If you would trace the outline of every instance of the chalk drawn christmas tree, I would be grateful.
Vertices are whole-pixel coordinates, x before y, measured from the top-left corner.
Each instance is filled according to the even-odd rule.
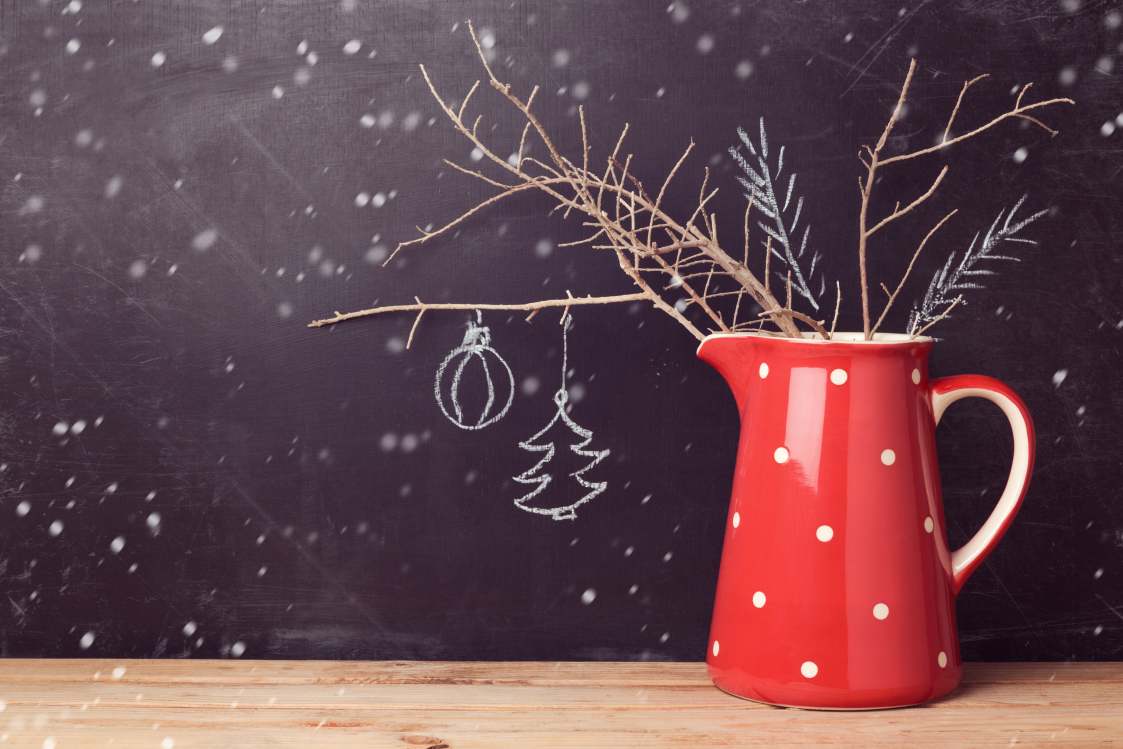
[[[586,450],[593,438],[593,433],[574,422],[567,412],[569,396],[566,382],[568,333],[572,325],[572,318],[567,316],[563,329],[562,383],[553,396],[556,410],[550,421],[534,435],[518,444],[520,448],[529,452],[542,454],[537,463],[525,472],[514,477],[517,482],[534,486],[530,492],[514,501],[515,507],[531,513],[547,515],[556,520],[576,520],[576,508],[592,500],[607,488],[607,482],[592,482],[585,478],[585,474],[610,454],[610,450]],[[555,481],[555,477],[566,477],[578,486],[577,492],[584,494],[574,501],[574,486]],[[574,437],[580,440],[563,446],[559,452],[558,445],[559,440]],[[580,466],[572,471],[565,470],[576,460]]]

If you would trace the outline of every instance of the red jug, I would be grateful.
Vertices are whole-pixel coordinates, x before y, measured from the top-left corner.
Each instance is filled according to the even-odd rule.
[[[720,689],[748,699],[784,706],[827,709],[871,709],[919,704],[948,694],[962,676],[954,608],[956,594],[1007,529],[1022,502],[1034,461],[1034,432],[1029,412],[1014,392],[997,380],[972,374],[929,380],[927,364],[932,339],[883,334],[868,342],[859,334],[838,333],[830,340],[738,333],[709,335],[699,346],[698,356],[716,368],[732,389],[741,418],[741,430],[706,662],[712,679]],[[1007,484],[985,524],[962,548],[952,551],[947,545],[934,435],[935,428],[948,405],[970,396],[995,402],[1008,418],[1013,434],[1013,461]]]

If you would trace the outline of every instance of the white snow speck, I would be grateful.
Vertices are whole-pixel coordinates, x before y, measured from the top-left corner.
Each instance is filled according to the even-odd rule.
[[[223,26],[219,25],[207,30],[202,36],[202,41],[207,45],[212,45],[219,41],[224,32]]]
[[[528,376],[522,381],[520,389],[524,396],[532,396],[539,391],[541,384],[540,380],[534,376]]]
[[[549,238],[543,238],[538,241],[535,246],[535,253],[537,257],[542,258],[548,257],[552,254],[554,247],[554,243]]]
[[[17,516],[21,517],[25,517],[29,513],[30,509],[30,504],[26,501],[22,501],[17,504],[16,508],[16,512]]]
[[[579,101],[583,101],[587,99],[591,90],[590,84],[586,81],[582,80],[574,83],[570,90],[570,92],[573,98]]]
[[[754,64],[749,60],[745,59],[738,62],[734,70],[734,73],[737,78],[742,81],[747,80],[754,73]]]
[[[1014,152],[1012,157],[1015,163],[1023,163],[1027,159],[1028,155],[1028,150],[1024,147],[1020,147]]]
[[[182,631],[185,636],[190,637],[194,635],[197,630],[197,623],[193,621],[189,621],[183,626]]]
[[[72,55],[77,53],[81,47],[81,41],[76,38],[71,38],[66,44],[65,48],[67,53]]]
[[[271,94],[274,99],[281,99],[284,95],[284,88],[279,85],[275,85],[272,89]]]
[[[362,42],[357,39],[352,39],[345,43],[342,48],[342,52],[346,55],[353,55],[359,52],[362,46]]]
[[[290,319],[294,313],[294,307],[292,303],[287,301],[278,302],[276,309],[278,317],[282,319]]]
[[[160,514],[157,512],[151,512],[146,519],[146,523],[149,528],[154,530],[158,528],[161,524],[162,519]]]
[[[1110,120],[1103,122],[1100,128],[1100,132],[1102,136],[1107,137],[1111,136],[1115,131],[1116,127],[1114,122]]]
[[[64,524],[59,520],[54,520],[48,528],[48,532],[50,536],[54,537],[58,537],[63,532],[64,528]]]
[[[354,199],[354,204],[358,207],[363,207],[367,206],[370,202],[370,194],[364,191],[357,194]]]
[[[40,213],[44,208],[46,202],[42,195],[30,195],[19,211],[20,215],[26,215]]]
[[[56,749],[57,743],[54,737],[48,736],[43,740],[42,745],[42,749]]]
[[[373,195],[371,199],[371,205],[376,208],[384,206],[387,201],[387,197],[385,193],[379,192]]]
[[[174,749],[175,743],[174,739],[171,737],[164,737],[161,742],[161,749]]]
[[[246,650],[246,646],[244,642],[240,641],[236,641],[230,648],[230,655],[235,658],[240,657],[244,654]]]
[[[66,434],[70,427],[68,423],[64,421],[58,421],[52,428],[52,434],[58,436],[62,436]]]
[[[1062,86],[1069,87],[1076,83],[1078,75],[1076,69],[1071,66],[1066,66],[1060,70],[1058,77],[1058,81]]]
[[[87,421],[80,419],[74,422],[70,427],[70,433],[76,436],[82,434],[85,430],[87,426]]]
[[[111,674],[112,680],[121,680],[126,673],[126,668],[123,666],[117,666],[112,670]]]
[[[365,255],[365,261],[370,264],[375,265],[381,264],[386,259],[388,252],[384,246],[376,244],[369,248]]]
[[[110,549],[112,553],[119,554],[125,546],[126,542],[125,538],[122,536],[117,536],[110,542]]]
[[[364,128],[373,128],[377,121],[374,115],[370,113],[364,113],[360,118],[360,125]]]
[[[594,588],[587,588],[581,595],[581,602],[585,605],[589,605],[593,603],[596,599],[597,594]]]
[[[83,650],[89,649],[94,643],[96,636],[94,632],[89,631],[82,635],[79,641],[79,647]]]
[[[483,151],[477,147],[472,149],[470,153],[470,159],[474,162],[478,162],[482,160],[483,156]]]
[[[123,178],[119,175],[115,175],[106,182],[103,193],[106,199],[113,199],[119,194],[123,185]]]
[[[208,228],[195,235],[191,242],[193,249],[199,252],[204,252],[212,248],[218,239],[218,233],[216,229],[212,228]]]
[[[1052,379],[1053,385],[1058,388],[1061,386],[1068,376],[1068,369],[1059,369],[1053,374]]]
[[[150,59],[150,65],[154,68],[160,68],[165,64],[167,57],[163,51],[156,51]]]
[[[383,434],[380,440],[380,447],[385,453],[393,450],[397,447],[399,440],[397,434],[393,432],[388,432]]]
[[[709,54],[714,48],[715,40],[712,34],[703,34],[698,39],[696,43],[696,48],[699,53],[703,55]]]
[[[552,63],[554,68],[563,68],[569,65],[571,58],[571,53],[566,49],[562,48],[554,51],[552,55]]]
[[[683,23],[690,17],[690,9],[684,1],[680,0],[676,0],[667,7],[667,11],[671,16],[672,22],[679,24]]]
[[[132,280],[140,280],[146,275],[148,268],[147,262],[142,259],[138,259],[131,263],[128,272],[129,275]]]

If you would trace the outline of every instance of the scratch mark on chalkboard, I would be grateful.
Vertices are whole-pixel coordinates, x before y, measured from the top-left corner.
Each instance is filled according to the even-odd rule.
[[[240,120],[228,114],[227,118],[279,174],[284,177],[302,198],[310,205],[316,202],[314,195],[308,190],[293,175]],[[333,229],[330,222],[326,222],[323,226],[333,235],[335,239],[345,245],[350,244],[353,240],[338,233]]]
[[[840,95],[840,99],[852,90],[877,60],[888,48],[894,39],[904,28],[912,18],[918,14],[926,5],[930,4],[931,0],[922,0],[917,6],[904,14],[876,41],[870,46],[862,56],[858,58],[851,70],[853,70],[865,60],[865,65],[857,74]],[[870,53],[880,45],[880,49],[870,57]]]
[[[1007,597],[1023,619],[1028,622],[1028,618],[1016,599],[1011,592],[1002,579],[994,569],[992,564],[986,564],[988,570],[997,583],[999,587]]]
[[[52,348],[57,347],[70,357],[76,364],[82,368],[92,381],[101,387],[106,394],[113,394],[108,383],[91,370],[73,350],[55,334],[54,330],[40,318],[10,289],[0,280],[0,290],[12,300],[24,313],[27,317],[49,337]]]
[[[1095,593],[1096,597],[1117,617],[1121,620],[1123,620],[1123,613],[1122,613],[1106,601],[1100,593]]]
[[[341,595],[346,603],[362,615],[371,624],[378,628],[381,633],[385,633],[386,629],[378,618],[368,609],[357,601],[356,597],[325,567],[299,543],[292,539],[288,539],[291,546],[295,548],[309,566],[313,569]],[[278,525],[271,515],[240,486],[237,481],[231,479],[229,483],[239,497],[264,519],[272,528]]]
[[[128,304],[135,307],[151,320],[159,326],[163,327],[159,320],[150,313],[144,305],[125,289],[111,279],[91,268],[74,262],[74,266],[94,276],[120,292]]]
[[[316,202],[314,197],[261,142],[240,120],[228,114],[227,118],[245,137],[278,173],[282,175],[299,194],[310,203]]]

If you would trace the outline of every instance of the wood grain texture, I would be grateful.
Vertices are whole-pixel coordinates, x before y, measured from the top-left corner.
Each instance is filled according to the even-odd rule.
[[[173,747],[375,747],[462,749],[508,747],[611,748],[830,744],[837,746],[1032,746],[1039,745],[1102,746],[1123,740],[1123,663],[1048,663],[968,664],[963,686],[950,698],[925,707],[876,712],[815,712],[775,708],[737,699],[713,688],[701,663],[199,661],[0,660],[0,742],[15,747]]]

